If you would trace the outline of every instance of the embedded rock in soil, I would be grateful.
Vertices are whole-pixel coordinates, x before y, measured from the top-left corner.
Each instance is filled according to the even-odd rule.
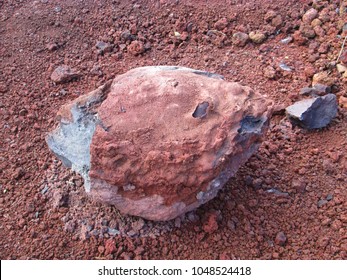
[[[80,74],[68,66],[66,65],[61,65],[54,70],[51,75],[51,80],[56,83],[58,84],[62,83],[66,83],[79,77],[80,75]]]
[[[255,43],[259,44],[263,43],[266,39],[266,35],[264,33],[257,31],[253,31],[249,33],[249,38]]]
[[[320,97],[301,100],[286,108],[286,112],[289,118],[293,123],[305,128],[310,129],[316,129],[324,127],[329,124],[332,119],[337,116],[337,110],[338,106],[335,94],[327,94],[327,95]]]
[[[58,114],[60,121],[57,128],[47,136],[47,142],[50,148],[65,164],[81,174],[85,181],[85,189],[90,196],[100,201],[115,205],[121,212],[153,220],[169,220],[194,209],[213,198],[222,187],[244,162],[256,151],[267,128],[272,106],[272,102],[249,88],[236,83],[226,81],[219,75],[186,68],[171,66],[155,66],[134,69],[117,77],[110,83],[62,107]]]

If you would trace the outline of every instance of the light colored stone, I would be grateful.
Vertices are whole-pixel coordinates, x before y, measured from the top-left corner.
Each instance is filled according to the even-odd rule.
[[[75,79],[79,77],[80,75],[78,72],[66,65],[60,65],[62,66],[58,66],[52,73],[51,76],[51,80],[57,84],[70,82],[70,81]]]
[[[336,66],[339,73],[343,73],[346,72],[347,68],[347,67],[341,64],[337,64]]]
[[[302,20],[305,24],[306,23],[310,24],[318,15],[318,11],[316,9],[312,8],[310,9],[303,15]]]
[[[312,86],[314,86],[316,84],[322,84],[326,85],[331,86],[334,84],[334,80],[329,74],[327,71],[323,71],[314,74],[312,80]]]
[[[347,108],[347,97],[341,96],[340,95],[339,102],[340,107],[345,108]]]
[[[264,33],[257,31],[253,31],[249,33],[249,38],[255,43],[259,44],[263,43],[266,39],[266,35]]]
[[[237,32],[233,34],[232,39],[233,44],[240,47],[244,47],[247,43],[249,39],[249,38],[248,34],[241,32]]]

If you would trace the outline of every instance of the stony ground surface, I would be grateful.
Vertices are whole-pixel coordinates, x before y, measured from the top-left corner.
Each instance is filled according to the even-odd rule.
[[[0,1],[0,193],[0,259],[347,259],[347,111],[343,104],[346,100],[346,76],[343,72],[343,65],[336,67],[336,62],[343,43],[346,15],[343,1],[268,0],[244,1],[97,1],[39,1]],[[62,104],[94,89],[108,80],[135,67],[148,65],[179,65],[219,73],[231,81],[237,81],[271,97],[278,105],[268,134],[260,150],[240,170],[215,199],[195,211],[169,222],[156,223],[121,215],[115,208],[92,202],[84,193],[82,179],[63,167],[49,151],[45,142],[45,135],[53,128],[55,115]],[[283,108],[302,98],[300,89],[311,85],[312,79],[331,86],[341,103],[338,115],[328,127],[313,132],[291,126],[283,113]],[[70,68],[59,68],[51,78],[53,71],[64,64]],[[347,59],[346,54],[341,56],[339,63]]]

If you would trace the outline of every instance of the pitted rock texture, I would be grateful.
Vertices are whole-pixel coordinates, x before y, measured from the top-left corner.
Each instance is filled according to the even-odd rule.
[[[235,174],[237,170],[257,149],[267,128],[272,106],[272,102],[249,88],[236,83],[226,81],[219,75],[187,68],[172,66],[153,66],[137,68],[115,78],[110,86],[105,86],[63,107],[58,114],[61,121],[56,130],[50,133],[47,139],[49,147],[68,166],[72,167],[84,177],[86,190],[95,199],[115,205],[121,212],[154,220],[169,220],[195,208],[216,196],[219,189]],[[71,141],[75,147],[70,147]]]

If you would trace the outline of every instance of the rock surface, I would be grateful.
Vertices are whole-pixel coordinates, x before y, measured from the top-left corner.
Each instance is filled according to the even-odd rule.
[[[305,128],[310,129],[316,129],[324,127],[328,125],[331,121],[337,114],[337,110],[338,106],[335,94],[327,94],[327,95],[320,97],[301,100],[286,108],[286,112],[289,118],[293,123]]]
[[[272,106],[272,102],[248,88],[236,83],[224,81],[223,76],[186,68],[172,66],[159,66],[137,68],[115,78],[111,86],[108,84],[62,107],[58,114],[60,121],[58,128],[48,135],[47,141],[50,148],[65,164],[80,173],[84,178],[86,191],[95,199],[115,205],[121,212],[154,220],[169,220],[194,209],[216,196],[219,189],[234,175],[237,170],[259,147],[263,134],[267,128]]]

